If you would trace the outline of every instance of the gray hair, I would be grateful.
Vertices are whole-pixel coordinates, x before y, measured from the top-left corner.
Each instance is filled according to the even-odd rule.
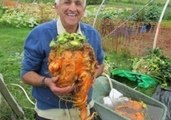
[[[58,4],[59,4],[60,0],[55,0],[55,3]],[[83,6],[86,6],[86,0],[82,0],[84,1]]]

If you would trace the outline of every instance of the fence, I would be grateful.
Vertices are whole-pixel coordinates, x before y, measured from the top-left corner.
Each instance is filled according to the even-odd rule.
[[[101,33],[103,42],[103,46],[106,51],[115,51],[118,53],[120,52],[128,54],[135,56],[140,56],[146,54],[148,48],[152,49],[153,45],[153,42],[156,30],[157,24],[158,23],[148,22],[150,23],[144,22],[136,22],[131,21],[127,22],[123,21],[117,21],[107,18],[104,19],[96,21],[98,22],[97,26],[96,26],[100,33]],[[171,36],[169,33],[171,32],[171,28],[162,28],[161,26],[157,46],[163,49],[164,54],[170,57],[171,57],[171,52],[169,48],[171,47]]]

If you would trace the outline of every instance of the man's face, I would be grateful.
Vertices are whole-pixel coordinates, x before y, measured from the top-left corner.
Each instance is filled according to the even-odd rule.
[[[56,8],[57,12],[61,19],[62,23],[64,27],[72,26],[76,26],[80,21],[82,16],[83,16],[85,10],[85,6],[82,4],[84,4],[84,0],[60,0],[59,4],[56,5]]]

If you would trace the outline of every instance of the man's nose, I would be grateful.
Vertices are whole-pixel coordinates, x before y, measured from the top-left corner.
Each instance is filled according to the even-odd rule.
[[[75,11],[76,9],[76,4],[75,3],[71,3],[69,7],[70,10]]]

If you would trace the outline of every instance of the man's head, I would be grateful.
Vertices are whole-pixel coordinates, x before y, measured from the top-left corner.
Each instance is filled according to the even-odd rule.
[[[57,12],[60,17],[61,21],[63,25],[66,29],[69,28],[69,29],[76,28],[82,17],[84,15],[85,9],[86,0],[55,0],[56,5],[55,6]]]

